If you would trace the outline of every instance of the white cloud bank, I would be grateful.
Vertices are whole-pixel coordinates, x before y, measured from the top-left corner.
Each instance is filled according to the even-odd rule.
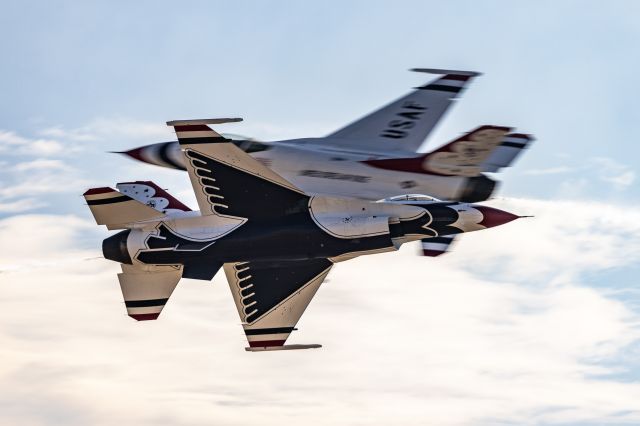
[[[636,209],[593,203],[557,203],[528,200],[506,200],[498,203],[519,214],[537,214],[535,219],[522,219],[503,227],[464,236],[450,256],[440,259],[416,257],[412,246],[398,253],[364,257],[337,265],[291,337],[292,343],[323,343],[323,349],[254,354],[244,352],[245,342],[224,276],[218,274],[212,284],[184,279],[157,323],[135,323],[126,316],[116,278],[117,264],[95,258],[99,249],[96,227],[73,216],[30,216],[0,221],[0,299],[0,424],[40,425],[45,424],[229,425],[262,424],[379,424],[437,425],[596,423],[640,423],[640,383],[614,378],[626,374],[625,353],[639,338],[639,313],[609,294],[615,282],[600,290],[580,284],[584,273],[632,266],[640,260],[639,219]],[[94,250],[85,250],[78,247],[80,237],[93,239]]]

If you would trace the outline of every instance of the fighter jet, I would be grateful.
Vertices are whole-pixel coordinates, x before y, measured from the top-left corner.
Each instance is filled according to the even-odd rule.
[[[399,99],[324,137],[276,141],[266,143],[237,136],[231,137],[237,146],[307,193],[345,196],[371,200],[379,200],[408,192],[426,194],[442,199],[470,202],[485,201],[495,192],[497,182],[487,175],[510,165],[533,140],[529,134],[513,133],[510,127],[487,125],[481,126],[428,153],[416,152],[448,109],[473,78],[479,76],[479,72],[433,69],[414,69],[413,71],[443,75],[436,80],[417,88]],[[124,154],[137,160],[165,167],[185,170],[185,164],[178,142],[163,142],[125,151]],[[447,237],[436,244],[424,241],[422,254],[432,256],[444,253],[452,239]]]
[[[396,250],[404,243],[425,238],[436,238],[485,229],[512,221],[519,216],[489,207],[452,201],[444,202],[425,196],[407,196],[375,202],[353,198],[327,196],[307,193],[240,149],[207,125],[235,121],[230,119],[168,121],[175,129],[200,211],[193,211],[151,182],[131,182],[119,184],[116,190],[107,187],[88,189],[84,197],[97,223],[111,230],[123,230],[104,240],[102,248],[105,258],[121,263],[122,271],[118,276],[128,315],[140,321],[157,319],[181,278],[211,280],[220,268],[224,269],[251,351],[313,348],[321,345],[284,345],[305,309],[334,264],[360,256]]]
[[[441,199],[474,202],[487,200],[496,188],[496,182],[484,174],[497,172],[502,168],[510,165],[533,140],[530,135],[512,132],[510,127],[487,125],[481,126],[431,152],[421,154],[417,152],[439,121],[472,79],[480,74],[476,72],[420,68],[412,71],[445,74],[436,80],[417,88],[399,99],[324,137],[275,141],[266,143],[237,136],[231,137],[240,148],[308,193],[337,195],[376,200],[410,191],[434,196]],[[163,142],[129,150],[121,153],[137,160],[165,167],[185,170],[185,164],[177,142]]]

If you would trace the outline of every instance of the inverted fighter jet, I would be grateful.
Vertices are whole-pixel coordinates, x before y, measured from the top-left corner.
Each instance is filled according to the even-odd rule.
[[[320,345],[284,345],[287,339],[315,293],[335,263],[366,255],[397,250],[403,243],[426,238],[436,238],[485,229],[512,221],[519,216],[497,209],[454,201],[442,202],[428,197],[408,196],[375,202],[358,199],[309,194],[240,149],[208,126],[235,119],[169,121],[175,129],[200,211],[193,211],[151,182],[131,182],[118,184],[118,190],[105,187],[86,190],[84,197],[97,223],[111,230],[123,230],[103,240],[103,251],[105,258],[121,263],[122,271],[118,276],[128,315],[140,321],[157,319],[181,277],[210,281],[220,268],[224,269],[251,351],[312,348]]]

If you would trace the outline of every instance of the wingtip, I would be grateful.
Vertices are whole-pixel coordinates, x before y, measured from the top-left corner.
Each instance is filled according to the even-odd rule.
[[[219,118],[199,119],[177,120],[166,121],[167,126],[181,126],[198,125],[215,124],[219,124],[237,122],[242,122],[244,118],[237,117],[232,118]]]
[[[146,313],[144,314],[128,314],[128,316],[136,320],[137,321],[146,321],[157,320],[160,314],[161,313]]]
[[[96,188],[91,188],[86,191],[81,195],[85,196],[92,195],[96,195],[114,192],[116,192],[115,190],[109,187],[98,187]]]
[[[440,74],[444,75],[449,74],[465,76],[474,77],[481,76],[482,74],[481,72],[460,70],[443,69],[431,68],[410,68],[409,71],[414,72],[426,73],[431,74]]]
[[[289,344],[291,345],[269,346],[253,346],[245,347],[245,351],[252,352],[278,351],[283,350],[290,350],[313,349],[317,349],[323,346],[320,344]]]
[[[524,139],[528,141],[529,142],[535,141],[536,140],[534,135],[530,134],[522,133],[509,133],[511,134],[507,135],[508,137],[520,139]]]
[[[497,130],[507,132],[513,131],[513,127],[507,126],[496,125],[488,124],[484,124],[486,125],[481,125],[474,129],[469,132],[469,133],[473,133],[479,131],[492,129],[490,130]]]

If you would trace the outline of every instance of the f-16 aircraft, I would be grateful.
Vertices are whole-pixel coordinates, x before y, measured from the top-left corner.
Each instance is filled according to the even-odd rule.
[[[287,339],[315,293],[335,263],[359,256],[397,250],[404,243],[425,238],[436,238],[485,229],[512,221],[519,216],[493,208],[453,201],[441,202],[428,197],[408,196],[376,202],[358,199],[309,194],[240,149],[207,125],[233,121],[228,119],[174,121],[166,123],[175,128],[200,211],[195,213],[151,182],[131,182],[118,184],[118,190],[106,187],[89,189],[83,195],[97,223],[111,230],[123,229],[103,241],[103,251],[105,258],[121,263],[122,271],[118,276],[128,314],[136,320],[156,320],[181,278],[211,280],[220,268],[224,269],[251,351],[311,348],[321,345],[284,345]]]
[[[232,141],[240,148],[307,193],[346,196],[372,200],[377,200],[408,192],[426,194],[442,199],[470,202],[484,201],[492,195],[496,188],[496,181],[484,174],[496,172],[510,165],[533,140],[529,134],[513,133],[510,127],[486,125],[481,126],[430,152],[422,154],[416,152],[457,97],[474,77],[479,76],[478,72],[420,68],[413,71],[444,75],[434,81],[417,88],[410,93],[325,137],[285,140],[265,143],[239,137]],[[161,166],[184,170],[186,166],[178,142],[164,142],[133,149],[122,153],[134,159]],[[441,254],[446,250],[452,238],[443,238],[439,243],[427,242],[423,243],[423,254],[430,256]]]

